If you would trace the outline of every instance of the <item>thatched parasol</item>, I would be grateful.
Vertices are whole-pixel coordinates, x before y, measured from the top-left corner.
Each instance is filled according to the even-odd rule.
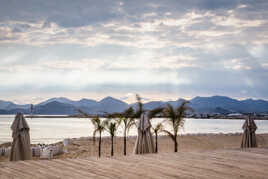
[[[154,153],[154,144],[152,136],[150,129],[151,129],[151,124],[147,114],[145,113],[144,112],[141,116],[138,126],[138,135],[135,146],[134,151],[135,154],[141,154],[150,153]]]
[[[250,118],[246,119],[245,123],[244,123],[242,128],[244,131],[242,138],[241,148],[246,148],[257,147],[257,143],[255,131],[257,130],[257,127],[254,121],[254,120],[249,117]]]
[[[32,158],[32,153],[31,148],[29,131],[30,129],[22,113],[18,113],[16,116],[14,121],[13,122],[11,127],[12,131],[12,136],[13,140],[11,150],[10,157],[10,161],[27,160],[31,160]]]

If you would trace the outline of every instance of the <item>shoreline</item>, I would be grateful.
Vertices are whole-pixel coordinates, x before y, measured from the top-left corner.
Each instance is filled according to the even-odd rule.
[[[221,132],[217,133],[195,133],[183,134],[179,134],[178,137],[182,137],[189,136],[189,137],[194,136],[199,137],[206,136],[210,137],[215,136],[242,136],[243,133],[242,132],[228,133],[224,133]],[[40,142],[36,143],[32,143],[30,144],[34,146],[39,144],[46,145],[56,145],[60,143],[63,143],[64,138],[63,140],[56,141],[51,143],[44,143]],[[66,138],[64,139],[75,140],[83,140],[88,139],[86,140],[91,140],[94,138],[91,136],[81,136],[83,137],[73,138]],[[11,146],[12,141],[8,141],[6,142],[0,143],[0,148],[4,146]],[[136,139],[137,136],[135,135],[131,135],[127,136],[127,139]],[[159,134],[157,138],[168,137],[167,135],[163,135]],[[264,133],[256,133],[256,135],[268,135],[268,132]],[[102,136],[102,139],[106,139],[104,140],[110,139],[110,136]],[[123,136],[115,136],[115,138],[123,138]],[[96,136],[96,141],[98,138],[98,136]],[[152,134],[153,136],[154,138],[154,134]]]

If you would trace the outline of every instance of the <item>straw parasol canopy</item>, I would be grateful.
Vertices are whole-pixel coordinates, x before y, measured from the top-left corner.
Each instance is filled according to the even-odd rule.
[[[29,131],[30,129],[22,113],[18,113],[15,118],[15,119],[12,124],[11,128],[12,132],[12,136],[13,140],[11,150],[10,157],[10,161],[27,160],[31,160],[32,158],[32,153],[31,148]]]
[[[154,153],[154,144],[152,136],[150,129],[151,129],[151,125],[150,121],[148,117],[148,113],[143,113],[141,116],[140,120],[138,124],[138,135],[135,146],[134,151],[135,154],[141,154],[150,153]]]
[[[245,123],[244,123],[242,128],[244,131],[242,138],[241,148],[246,148],[257,147],[257,142],[255,132],[257,129],[257,127],[253,119],[249,117],[250,118],[246,119]]]

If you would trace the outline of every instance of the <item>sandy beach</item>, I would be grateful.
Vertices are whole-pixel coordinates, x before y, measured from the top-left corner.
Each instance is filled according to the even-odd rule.
[[[180,152],[203,151],[222,149],[233,149],[240,148],[242,134],[235,133],[237,134],[209,134],[187,135],[183,135],[178,138]],[[68,146],[68,152],[60,155],[54,156],[54,158],[85,158],[94,156],[94,157],[98,155],[98,138],[96,138],[96,142],[94,145],[92,138],[86,137],[81,137],[83,138],[70,139],[70,143]],[[171,139],[167,136],[160,136],[158,140],[158,147],[159,153],[168,153],[173,152],[173,143]],[[102,140],[102,157],[110,157],[111,142],[109,137],[104,137]],[[117,137],[114,144],[114,148],[115,156],[123,155],[123,137]],[[258,146],[261,147],[268,147],[268,134],[258,134],[257,136]],[[127,155],[132,155],[135,143],[136,137],[129,136],[127,140]],[[8,161],[8,157],[1,157],[0,161]],[[56,145],[63,145],[61,141]],[[11,144],[5,144],[6,147]],[[5,145],[1,144],[0,147]],[[39,160],[36,157],[35,160]]]

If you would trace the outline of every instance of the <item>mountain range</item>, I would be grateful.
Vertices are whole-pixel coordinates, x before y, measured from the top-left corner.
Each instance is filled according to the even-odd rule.
[[[136,103],[130,104],[115,98],[111,97],[107,97],[99,101],[94,100],[90,99],[82,99],[78,101],[71,100],[67,98],[59,97],[61,98],[52,98],[38,104],[34,106],[34,114],[51,115],[70,115],[77,114],[77,109],[80,109],[90,114],[101,114],[117,112],[121,112],[131,106],[136,108],[137,104]],[[193,108],[195,113],[205,113],[209,114],[214,113],[226,114],[239,112],[240,113],[268,113],[268,101],[262,100],[255,100],[251,99],[241,100],[234,99],[224,96],[200,97],[199,96],[190,100],[189,106]],[[26,114],[30,114],[30,104],[20,105],[14,103],[9,101],[4,101],[0,100],[0,114],[14,114],[18,112],[22,112]],[[144,104],[144,108],[148,110],[153,109],[157,107],[163,107],[169,104],[175,107],[179,106],[184,99],[180,99],[173,101],[151,101]]]

